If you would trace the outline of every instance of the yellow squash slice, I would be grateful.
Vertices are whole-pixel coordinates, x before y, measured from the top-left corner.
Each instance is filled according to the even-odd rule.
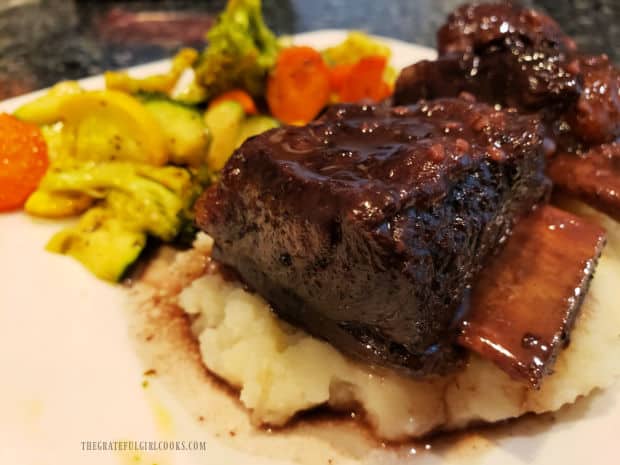
[[[165,140],[159,124],[152,114],[136,99],[120,91],[108,90],[87,92],[66,97],[60,105],[59,113],[64,119],[64,130],[71,135],[74,141],[73,156],[80,160],[104,161],[121,160],[158,165],[164,165],[168,160]]]

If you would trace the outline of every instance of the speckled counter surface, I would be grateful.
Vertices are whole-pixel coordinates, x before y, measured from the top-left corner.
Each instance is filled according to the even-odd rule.
[[[49,85],[61,79],[78,78],[99,73],[106,69],[120,68],[150,61],[168,56],[183,45],[201,46],[203,35],[225,3],[224,0],[182,1],[30,0],[0,0],[0,100]],[[267,22],[278,33],[292,33],[324,28],[354,28],[431,46],[435,45],[435,31],[450,10],[464,2],[457,0],[263,0]],[[609,54],[616,62],[620,62],[620,0],[525,0],[521,2],[546,10],[573,36],[585,51]]]

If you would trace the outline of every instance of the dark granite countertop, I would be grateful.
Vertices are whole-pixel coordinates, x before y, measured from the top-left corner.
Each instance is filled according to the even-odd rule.
[[[225,4],[224,0],[185,1],[157,0],[145,1],[67,0],[0,0],[0,99],[48,86],[61,79],[72,79],[100,73],[104,70],[126,67],[168,56],[183,45],[201,46],[205,31]],[[292,33],[324,28],[354,28],[431,46],[435,44],[435,31],[447,13],[464,0],[263,0],[267,22],[278,33]],[[595,53],[608,53],[616,62],[620,62],[620,0],[523,0],[524,4],[533,5],[550,13],[584,50]]]

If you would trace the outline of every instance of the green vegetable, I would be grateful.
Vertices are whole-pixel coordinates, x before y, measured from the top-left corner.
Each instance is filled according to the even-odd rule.
[[[36,124],[42,125],[56,123],[59,119],[60,111],[59,109],[65,97],[81,93],[83,90],[76,81],[65,81],[57,84],[42,96],[34,100],[23,105],[14,112],[14,116],[22,120]]]
[[[229,0],[226,9],[220,16],[218,22],[207,34],[208,46],[201,56],[196,67],[196,82],[206,89],[206,97],[211,98],[233,88],[242,88],[254,96],[260,96],[264,94],[265,82],[268,72],[275,64],[279,48],[276,38],[266,25],[262,16],[260,0]]]
[[[245,116],[242,105],[235,101],[225,101],[208,110],[205,114],[205,121],[211,135],[211,142],[207,162],[209,167],[213,170],[219,170],[222,168],[237,146],[237,138]]]
[[[207,162],[210,169],[216,172],[222,168],[235,150],[248,138],[280,125],[275,118],[263,115],[252,116],[246,119],[242,105],[235,101],[229,100],[216,104],[205,113],[205,121],[211,135],[211,142]]]
[[[115,90],[93,91],[65,97],[59,106],[59,113],[64,122],[63,130],[73,142],[71,155],[77,159],[106,161],[123,160],[160,165],[165,165],[169,159],[166,144],[159,123],[139,100],[126,93]]]
[[[99,278],[113,282],[120,280],[126,270],[138,257],[145,245],[147,237],[145,233],[128,228],[124,222],[116,217],[114,212],[104,207],[94,207],[84,214],[76,226],[63,230],[55,235],[46,246],[48,251],[69,255],[78,260]]]
[[[70,82],[59,84],[42,97],[18,109],[16,115],[33,122],[46,125],[43,134],[50,146],[53,161],[58,155],[84,160],[130,160],[158,165],[164,165],[168,160],[166,145],[159,123],[140,101],[126,93],[114,90],[96,91],[83,91]]]
[[[141,92],[147,92],[152,93],[156,92],[168,95],[172,92],[175,86],[184,72],[194,64],[198,57],[198,52],[190,48],[183,48],[173,58],[169,71],[163,74],[152,75],[145,78],[133,78],[127,72],[109,71],[105,73],[106,88],[110,89],[119,90],[124,92],[133,94]]]
[[[114,206],[115,213],[133,227],[143,230],[166,241],[172,240],[178,230],[179,224],[178,214],[184,207],[192,187],[191,176],[187,170],[173,166],[157,167],[148,165],[125,162],[75,162],[61,166],[56,166],[45,175],[38,189],[50,192],[66,192],[81,193],[95,199],[104,199],[104,203]]]
[[[268,130],[279,126],[279,122],[274,118],[263,115],[259,115],[255,116],[248,117],[242,124],[237,135],[236,145],[237,147],[241,146],[244,141],[250,137],[260,134]]]
[[[209,142],[207,128],[199,111],[193,108],[167,99],[148,99],[143,103],[161,125],[171,163],[197,166],[205,161]]]
[[[195,186],[191,173],[185,169],[172,166],[161,167],[127,162],[81,162],[71,161],[55,167],[47,173],[38,190],[47,194],[83,195],[100,202],[83,215],[76,226],[70,227],[56,234],[48,244],[48,250],[73,256],[102,279],[113,280],[119,279],[127,267],[136,259],[146,242],[147,233],[168,242],[173,240],[184,226],[185,215],[195,197]]]
[[[186,207],[179,215],[181,222],[180,230],[174,240],[175,244],[181,247],[191,247],[199,230],[196,225],[195,220],[194,204],[202,192],[211,184],[216,181],[216,176],[205,163],[197,168],[190,168],[190,172],[192,176],[192,190],[188,197],[190,199],[186,203]]]
[[[66,154],[70,149],[71,142],[67,137],[66,133],[63,131],[64,125],[61,121],[53,124],[48,124],[41,126],[41,131],[47,145],[49,158],[52,162]]]
[[[90,207],[93,202],[93,198],[87,195],[76,192],[47,191],[47,190],[38,189],[30,195],[24,207],[26,212],[34,216],[49,218],[64,218],[74,216],[82,213]]]
[[[207,90],[193,78],[184,86],[174,90],[172,93],[172,99],[177,102],[190,105],[197,105],[207,100]]]

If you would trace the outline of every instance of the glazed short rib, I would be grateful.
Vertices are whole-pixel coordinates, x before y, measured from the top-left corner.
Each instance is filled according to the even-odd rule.
[[[502,246],[518,218],[528,214],[547,194],[550,186],[544,174],[543,131],[537,118],[504,111],[467,99],[449,98],[399,107],[340,105],[330,108],[321,119],[303,127],[281,127],[250,139],[229,160],[218,183],[206,191],[197,203],[197,224],[215,239],[214,258],[235,269],[246,284],[267,299],[280,317],[331,343],[343,352],[364,362],[392,368],[414,377],[443,374],[458,366],[464,351],[455,345],[462,300],[490,257]]]
[[[459,7],[448,18],[437,34],[439,56],[437,60],[414,63],[403,70],[397,81],[393,101],[399,105],[414,103],[422,98],[429,99],[451,97],[466,92],[489,104],[515,108],[520,112],[538,114],[546,128],[546,150],[550,157],[548,174],[558,189],[616,218],[620,218],[620,196],[617,189],[620,182],[620,168],[617,143],[620,139],[620,70],[604,55],[593,56],[581,52],[571,38],[564,34],[555,21],[542,13],[519,5],[504,3],[476,3]]]

